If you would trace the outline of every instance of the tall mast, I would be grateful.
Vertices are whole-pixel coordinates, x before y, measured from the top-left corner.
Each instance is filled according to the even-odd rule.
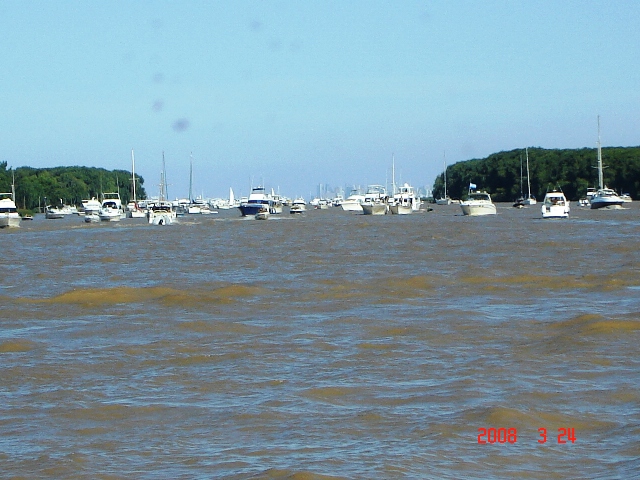
[[[601,151],[600,128],[600,115],[597,116],[598,130],[597,152],[598,158],[598,175],[599,189],[604,188],[603,173],[602,155]]]
[[[521,169],[520,188],[520,197],[523,197],[523,161],[522,156],[520,153]]]
[[[132,186],[133,200],[134,204],[137,200],[136,195],[136,190],[135,169],[134,150],[132,148],[131,152],[132,164]]]
[[[395,195],[396,191],[395,172],[395,161],[394,154],[392,154],[392,195]]]
[[[192,163],[192,154],[191,152],[190,159],[190,174],[189,193],[189,201],[191,202],[193,201],[192,188],[192,172],[193,168]]]
[[[443,152],[444,173],[444,198],[447,198],[447,178],[446,171],[447,173],[446,156],[446,151]]]
[[[530,179],[529,172],[529,164],[528,151],[528,147],[526,147],[526,160],[527,174],[528,194],[528,198],[531,198]]]

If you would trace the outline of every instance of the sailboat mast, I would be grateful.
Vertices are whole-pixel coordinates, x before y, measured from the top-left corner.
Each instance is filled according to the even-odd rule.
[[[133,200],[134,204],[137,201],[136,192],[135,167],[134,152],[133,148],[131,151],[132,165],[132,188]]]
[[[531,198],[530,177],[529,172],[529,162],[528,151],[528,147],[526,147],[526,162],[527,174],[528,194],[528,198]]]
[[[446,156],[446,152],[447,151],[443,152],[444,176],[444,198],[448,197],[447,196],[447,171]]]
[[[192,190],[193,168],[192,154],[191,152],[190,159],[190,174],[189,193],[189,201],[192,202],[193,200]]]
[[[600,115],[597,116],[598,130],[597,152],[598,158],[598,180],[599,184],[598,188],[600,189],[604,188],[603,174],[602,155],[601,151],[600,128]]]
[[[520,197],[523,197],[523,161],[521,153],[520,155],[521,167],[520,186]]]
[[[394,154],[392,154],[392,195],[395,195],[396,193],[395,171],[395,161]]]

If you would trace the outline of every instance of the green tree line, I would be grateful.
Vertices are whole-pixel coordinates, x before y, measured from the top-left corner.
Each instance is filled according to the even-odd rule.
[[[475,159],[464,161],[448,166],[446,170],[447,192],[451,198],[465,198],[470,183],[476,184],[479,189],[486,190],[495,202],[511,202],[521,196],[521,164],[522,166],[522,193],[528,194],[525,148],[492,154],[485,159]],[[577,200],[585,196],[588,187],[598,188],[597,149],[556,149],[528,148],[531,193],[541,200],[547,191],[560,187],[569,200]],[[633,198],[637,198],[640,191],[640,147],[608,147],[602,149],[605,184],[619,193],[629,193]],[[444,172],[436,178],[433,189],[434,199],[444,195]]]
[[[19,208],[35,211],[46,204],[57,205],[61,203],[80,206],[83,199],[95,197],[101,200],[101,194],[105,192],[119,192],[124,206],[133,198],[133,188],[131,172],[124,170],[117,170],[109,171],[102,168],[73,166],[69,167],[41,168],[21,167],[14,170],[7,169],[7,162],[0,162],[0,192],[10,192],[14,176],[15,182],[16,203]],[[146,199],[146,193],[143,186],[145,180],[136,173],[136,198],[141,199]]]

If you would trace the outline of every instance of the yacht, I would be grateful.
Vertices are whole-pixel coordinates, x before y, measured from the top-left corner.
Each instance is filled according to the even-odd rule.
[[[21,218],[18,212],[12,193],[0,193],[0,195],[5,197],[0,199],[0,228],[9,227],[20,227]]]
[[[306,203],[304,199],[300,197],[297,197],[293,202],[290,208],[290,214],[300,214],[305,212],[306,210]]]
[[[265,193],[265,188],[261,186],[252,189],[251,193],[246,201],[240,203],[239,208],[243,217],[246,216],[255,216],[263,207],[267,209],[269,213],[276,213],[276,207],[273,198],[269,195]]]
[[[45,218],[48,219],[60,219],[65,217],[65,212],[60,208],[55,206],[49,205],[45,207]]]
[[[402,215],[406,214],[410,214],[419,210],[421,204],[421,200],[417,195],[414,188],[407,183],[406,182],[403,186],[399,187],[399,191],[393,197],[389,204],[389,211],[393,214],[398,214]]]
[[[111,222],[120,221],[124,215],[124,213],[119,193],[115,192],[103,193],[103,201],[98,214],[101,221],[109,221]]]
[[[82,200],[82,203],[85,215],[89,215],[94,213],[97,214],[102,206],[101,202],[94,197],[90,199],[86,200]]]
[[[546,193],[541,209],[542,217],[545,218],[568,218],[570,209],[569,202],[562,191],[554,190]]]
[[[155,225],[168,225],[173,223],[177,216],[176,211],[173,207],[172,203],[167,201],[158,201],[149,206],[147,213],[148,223]]]
[[[385,215],[388,211],[388,197],[386,192],[386,188],[380,185],[369,185],[363,202],[362,203],[362,210],[364,215]]]
[[[341,202],[341,206],[344,211],[358,212],[362,213],[362,203],[365,197],[358,189],[353,189],[350,194],[346,199]]]
[[[471,183],[469,187],[468,197],[467,200],[460,203],[461,208],[464,215],[471,216],[492,215],[496,214],[496,208],[491,199],[490,195],[484,191],[478,191],[475,184]]]

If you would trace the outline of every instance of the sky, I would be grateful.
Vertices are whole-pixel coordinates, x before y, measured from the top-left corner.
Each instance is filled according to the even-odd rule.
[[[602,146],[640,146],[640,2],[633,0],[440,1],[324,0],[287,1],[37,0],[0,0],[0,159],[12,167],[29,166],[37,168],[78,165],[130,170],[133,149],[136,173],[143,175],[148,195],[157,195],[164,155],[169,198],[192,196],[227,197],[231,186],[237,198],[259,184],[288,196],[314,197],[320,184],[336,187],[391,183],[394,163],[396,183],[407,182],[417,187],[431,186],[447,164],[519,148],[596,148],[597,119],[600,115]]]

